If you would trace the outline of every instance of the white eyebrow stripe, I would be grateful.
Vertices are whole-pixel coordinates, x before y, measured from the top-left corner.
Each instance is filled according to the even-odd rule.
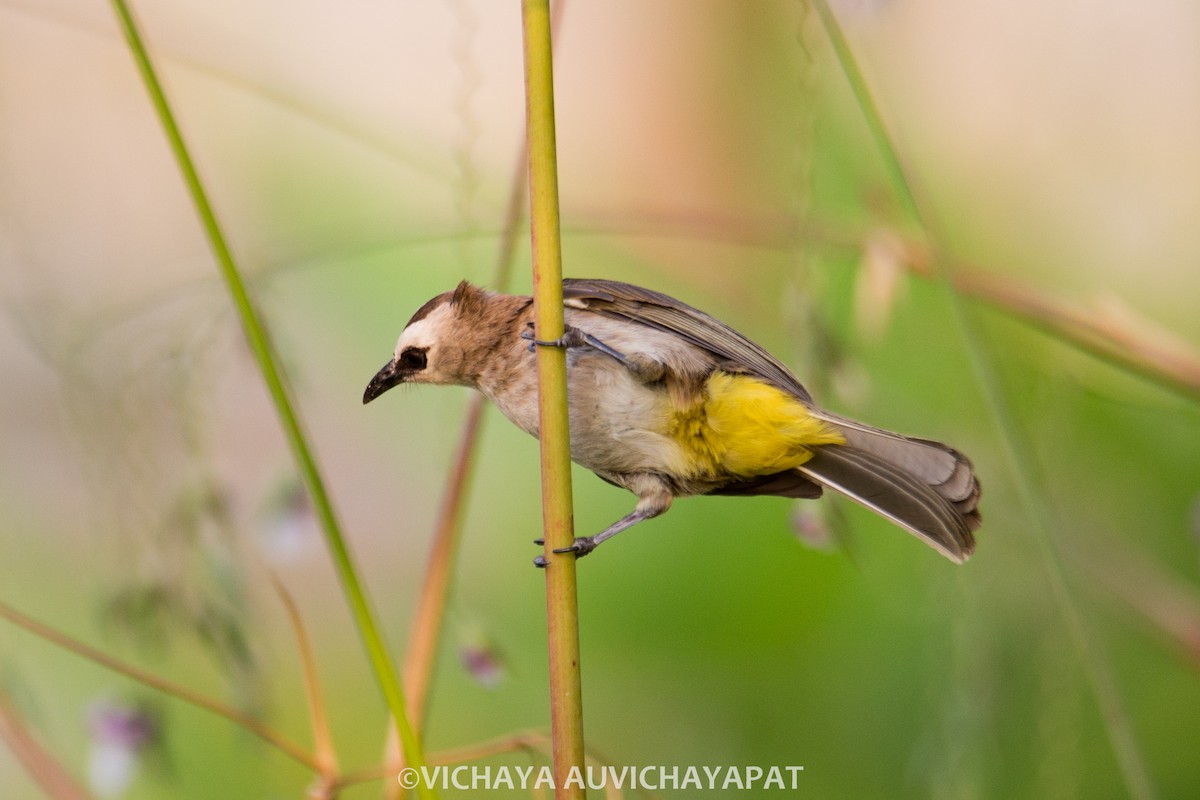
[[[439,308],[427,316],[411,324],[401,333],[394,352],[395,356],[399,356],[403,350],[410,347],[429,348],[439,339],[439,331],[444,325],[444,310]]]

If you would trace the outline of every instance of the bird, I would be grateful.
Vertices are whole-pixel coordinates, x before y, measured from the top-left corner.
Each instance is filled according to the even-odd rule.
[[[567,278],[563,280],[564,335],[553,342],[534,339],[533,298],[489,291],[465,281],[421,305],[401,331],[392,359],[371,378],[362,397],[365,405],[399,384],[461,385],[478,390],[518,427],[537,438],[539,423],[535,348],[548,345],[566,349],[571,460],[638,497],[633,511],[600,532],[553,551],[583,557],[620,532],[668,511],[675,498],[702,495],[743,496],[771,495],[816,500],[826,489],[848,497],[917,537],[953,562],[962,563],[974,552],[981,487],[969,458],[950,446],[873,427],[821,408],[790,369],[760,346],[721,321],[666,294],[615,280]],[[534,564],[548,566],[544,555]]]

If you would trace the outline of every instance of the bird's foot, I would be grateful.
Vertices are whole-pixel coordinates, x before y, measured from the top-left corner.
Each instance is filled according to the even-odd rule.
[[[630,370],[640,381],[648,383],[656,381],[662,378],[666,367],[654,359],[639,353],[628,355],[617,350],[596,337],[572,326],[565,327],[563,336],[550,341],[536,339],[533,330],[534,323],[530,322],[526,324],[529,329],[522,333],[520,337],[530,342],[528,349],[532,353],[536,346],[571,348],[589,347],[614,359]]]
[[[535,338],[533,322],[528,322],[527,326],[528,330],[521,333],[519,337],[530,342],[528,348],[531,353],[537,346],[550,347],[558,347],[566,349],[589,346],[595,347],[599,345],[598,349],[606,347],[597,339],[572,326],[565,326],[563,336],[553,340],[540,340]]]
[[[556,548],[552,552],[559,554],[574,553],[577,559],[583,557],[591,552],[596,548],[597,544],[592,537],[577,537],[570,546],[563,548]],[[540,555],[534,559],[534,565],[540,568],[546,568],[549,563],[544,555]],[[534,543],[539,545],[544,546],[544,539],[534,539]]]

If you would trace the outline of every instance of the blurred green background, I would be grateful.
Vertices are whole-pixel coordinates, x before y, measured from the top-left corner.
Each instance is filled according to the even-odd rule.
[[[986,488],[978,554],[961,568],[849,504],[691,498],[581,563],[582,655],[587,742],[614,765],[804,765],[800,796],[819,798],[1193,797],[1200,788],[1200,409],[1197,398],[1086,354],[988,302],[965,301],[984,346],[973,356],[942,286],[907,274],[927,235],[906,215],[815,17],[802,3],[567,0],[555,47],[565,274],[628,280],[668,292],[729,322],[793,365],[826,406],[886,427],[948,441],[972,455]],[[378,763],[385,712],[312,519],[295,486],[289,455],[156,120],[106,4],[65,0],[0,2],[0,600],[123,659],[252,712],[301,742],[308,738],[300,669],[285,615],[265,578],[273,570],[295,596],[314,642],[342,763],[348,770]],[[439,499],[467,400],[466,390],[411,388],[361,408],[361,393],[415,307],[464,278],[489,283],[524,117],[517,2],[171,2],[135,6],[219,213],[278,345],[362,572],[398,657],[407,637]],[[1194,366],[1200,337],[1200,11],[1190,2],[1070,4],[851,0],[834,4],[957,275],[1004,280]],[[311,776],[234,726],[106,671],[0,623],[0,692],[41,743],[95,791],[130,798],[300,797]],[[477,461],[426,738],[432,751],[548,725],[543,580],[530,564],[540,523],[537,445],[489,410]],[[594,532],[630,509],[633,498],[580,470],[575,476],[577,528]],[[973,369],[973,357],[995,369],[1019,434],[1011,443],[1037,497],[1029,508]],[[6,800],[43,797],[7,747],[0,746],[0,792]],[[151,743],[114,731],[113,717],[131,708],[158,721]],[[528,248],[521,248],[511,289],[528,291]],[[719,798],[783,796],[768,790],[698,793]],[[346,798],[379,797],[379,781],[345,791]],[[1064,607],[1076,609],[1091,647],[1083,647]],[[120,763],[122,745],[136,766],[126,787]],[[483,763],[525,765],[529,756],[513,753]]]

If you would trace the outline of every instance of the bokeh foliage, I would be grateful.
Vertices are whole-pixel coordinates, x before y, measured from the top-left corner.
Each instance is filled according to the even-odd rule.
[[[795,3],[569,3],[560,44],[558,86],[567,274],[631,280],[668,291],[723,318],[789,361],[831,407],[874,423],[953,442],[974,457],[987,489],[978,555],[959,569],[857,508],[832,506],[833,551],[810,548],[794,534],[796,507],[786,500],[689,499],[580,564],[587,739],[613,764],[803,764],[810,797],[1117,797],[1127,795],[1088,676],[1108,670],[1159,797],[1189,796],[1198,784],[1197,590],[1198,400],[1129,374],[981,302],[967,298],[1025,439],[1020,451],[1066,557],[1066,581],[1099,645],[1100,664],[1074,646],[1048,582],[1045,564],[941,289],[907,273],[903,257],[863,256],[879,235],[919,241],[926,235],[904,213],[820,32]],[[378,761],[385,713],[304,506],[290,501],[291,463],[165,149],[112,24],[83,3],[1,7],[4,190],[0,503],[0,599],[155,672],[257,712],[298,740],[307,736],[300,674],[285,618],[264,577],[272,568],[295,595],[315,643],[343,765]],[[291,375],[311,435],[394,648],[405,640],[438,498],[466,398],[459,390],[409,390],[362,410],[357,399],[413,308],[463,277],[487,281],[522,112],[515,4],[259,9],[243,21],[232,4],[179,3],[143,9],[148,36],[166,63],[168,85]],[[1079,307],[1115,302],[1132,332],[1153,338],[1164,327],[1197,348],[1198,243],[1168,223],[1200,212],[1196,157],[1167,134],[1198,90],[1177,32],[1195,13],[1154,2],[1130,31],[1118,10],[1100,9],[1085,31],[1035,4],[984,4],[939,18],[932,2],[843,7],[848,33],[935,211],[940,243],[953,260]],[[495,414],[485,424],[427,736],[432,752],[546,724],[543,584],[530,565],[538,519],[537,447]],[[299,796],[309,776],[232,725],[180,703],[158,701],[163,735],[128,797]],[[43,742],[77,775],[87,771],[89,708],[106,696],[136,702],[154,694],[11,628],[0,628],[0,685]],[[631,497],[577,472],[576,526],[590,531],[627,512]],[[483,641],[503,664],[503,680],[491,687],[460,665],[459,650]],[[16,764],[0,749],[0,784],[7,799],[40,796]],[[1098,55],[1125,45],[1146,52],[1161,54],[1129,75]],[[1042,91],[1023,100],[1029,61],[1042,65]],[[378,796],[377,782],[347,790],[346,798]],[[854,311],[873,291],[872,326]]]

